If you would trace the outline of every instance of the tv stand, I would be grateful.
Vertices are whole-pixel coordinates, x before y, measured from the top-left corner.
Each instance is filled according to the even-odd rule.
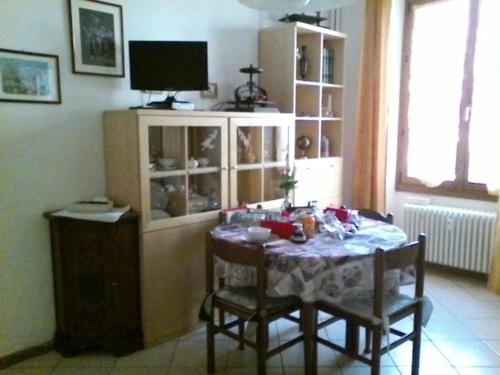
[[[194,109],[194,105],[191,103],[187,101],[181,101],[176,99],[175,96],[167,96],[167,98],[163,101],[156,101],[150,102],[146,104],[145,108],[166,109],[175,109],[173,110],[182,109],[190,110]]]

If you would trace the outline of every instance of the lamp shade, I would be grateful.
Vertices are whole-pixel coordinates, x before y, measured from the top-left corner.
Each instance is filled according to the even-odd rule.
[[[266,11],[282,11],[286,12],[297,11],[305,12],[308,11],[317,11],[328,10],[337,8],[348,5],[354,2],[354,0],[239,0],[240,3],[246,6],[257,10]]]

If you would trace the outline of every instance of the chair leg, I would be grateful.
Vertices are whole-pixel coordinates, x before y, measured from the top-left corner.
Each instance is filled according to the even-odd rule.
[[[367,354],[371,352],[371,341],[372,337],[371,332],[368,328],[365,328],[365,346],[364,353]]]
[[[266,375],[266,356],[268,344],[267,343],[267,323],[265,319],[259,318],[258,322],[257,333],[257,341],[256,339],[257,347],[257,373],[260,375]]]
[[[207,371],[210,375],[215,373],[215,332],[214,325],[212,321],[210,321],[207,325]]]
[[[371,375],[380,375],[381,354],[382,336],[382,326],[376,326],[372,331],[373,339],[372,343],[371,366]]]
[[[313,342],[313,352],[312,365],[313,369],[317,369],[318,364],[318,360],[317,356],[318,346],[317,339],[319,331],[318,330],[319,312],[316,308],[314,311],[313,320],[314,321],[313,328],[312,340]]]
[[[224,327],[225,323],[225,311],[221,309],[219,309],[219,325],[220,327]]]
[[[420,354],[421,344],[421,338],[422,316],[422,304],[420,301],[420,305],[417,308],[417,312],[415,313],[414,320],[414,328],[415,336],[412,341],[412,375],[418,375],[419,371]]]
[[[238,349],[241,350],[245,349],[244,348],[244,340],[243,342],[244,336],[244,331],[245,333],[244,326],[244,322],[242,319],[238,319],[238,326],[239,344]]]

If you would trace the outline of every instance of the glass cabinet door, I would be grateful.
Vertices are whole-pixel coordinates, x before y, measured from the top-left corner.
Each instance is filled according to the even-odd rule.
[[[215,218],[220,209],[227,206],[227,127],[225,119],[181,116],[148,116],[143,119],[140,127],[144,141],[143,154],[140,159],[144,174],[142,191],[143,207],[149,208],[144,214],[149,216],[146,221],[151,227],[175,225],[189,222],[192,215],[207,215]]]
[[[273,118],[230,118],[230,144],[237,146],[230,150],[230,176],[231,182],[230,203],[232,207],[241,204],[253,205],[262,203],[267,207],[280,207],[277,201],[283,197],[279,187],[282,177],[288,162],[294,158],[290,153],[289,141],[291,134],[293,121],[291,117],[284,116]]]

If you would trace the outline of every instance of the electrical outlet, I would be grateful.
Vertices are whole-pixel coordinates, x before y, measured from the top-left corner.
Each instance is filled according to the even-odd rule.
[[[200,93],[200,97],[203,98],[207,98],[214,99],[218,97],[217,83],[209,83],[208,86],[209,86],[208,90],[201,91]]]

